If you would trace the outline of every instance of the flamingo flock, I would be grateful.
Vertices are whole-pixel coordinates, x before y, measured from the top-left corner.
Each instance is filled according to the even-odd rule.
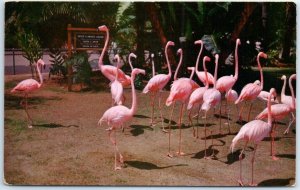
[[[222,95],[225,95],[228,126],[228,131],[231,135],[229,120],[230,115],[227,109],[227,104],[231,103],[236,105],[238,120],[242,119],[241,115],[244,105],[239,109],[238,105],[243,102],[247,101],[251,102],[248,114],[248,122],[242,126],[237,134],[232,140],[230,148],[232,152],[240,140],[246,142],[239,156],[240,168],[238,183],[243,186],[242,173],[242,167],[243,153],[249,142],[255,143],[251,163],[251,182],[249,185],[255,185],[254,180],[254,172],[253,168],[255,155],[259,142],[269,135],[271,136],[271,155],[273,160],[276,160],[274,143],[276,123],[279,120],[290,115],[290,121],[284,133],[287,134],[292,124],[295,120],[296,102],[292,81],[296,79],[296,74],[291,75],[289,79],[289,85],[292,96],[285,95],[287,77],[284,74],[281,79],[284,81],[282,89],[280,103],[278,101],[275,89],[271,88],[269,92],[263,90],[264,85],[263,72],[260,62],[260,58],[267,59],[267,55],[260,51],[257,56],[257,63],[260,73],[260,79],[245,85],[239,95],[233,88],[238,80],[238,73],[239,69],[238,60],[238,48],[241,44],[240,39],[237,39],[235,49],[235,75],[223,76],[217,79],[218,69],[219,55],[215,54],[213,59],[205,55],[202,60],[203,66],[203,71],[198,70],[200,60],[203,49],[203,42],[200,40],[195,41],[195,45],[200,47],[195,66],[186,68],[192,72],[189,78],[177,78],[178,72],[182,64],[183,53],[183,49],[178,49],[177,53],[180,57],[173,80],[171,82],[172,72],[169,58],[167,52],[176,44],[172,41],[168,41],[165,46],[165,56],[168,68],[168,74],[155,74],[154,64],[152,61],[152,77],[148,82],[142,91],[143,94],[150,94],[151,115],[150,126],[155,128],[154,121],[154,107],[156,95],[158,98],[158,105],[163,132],[168,133],[168,152],[166,156],[173,157],[171,150],[171,123],[168,124],[168,130],[165,129],[161,93],[168,83],[172,82],[169,94],[165,102],[166,107],[172,105],[169,122],[172,120],[173,112],[176,102],[180,103],[180,110],[178,120],[179,135],[177,156],[181,156],[185,154],[182,150],[182,137],[181,130],[185,107],[187,109],[189,125],[193,126],[193,138],[199,138],[198,127],[197,132],[194,128],[192,112],[195,107],[197,111],[197,123],[199,123],[200,112],[204,111],[204,141],[205,146],[204,159],[211,159],[215,157],[214,153],[208,157],[206,151],[207,143],[207,123],[208,111],[219,106],[220,112],[219,119],[219,134],[222,134],[221,119]],[[115,160],[114,165],[114,170],[120,170],[124,164],[124,158],[118,149],[116,137],[116,130],[120,129],[124,123],[132,119],[138,108],[138,102],[134,83],[135,77],[139,74],[145,75],[145,70],[133,67],[131,63],[131,58],[136,58],[135,54],[131,53],[128,57],[131,70],[131,76],[127,75],[120,69],[120,56],[116,54],[114,58],[117,62],[116,66],[108,65],[103,65],[103,58],[108,46],[109,38],[109,29],[104,25],[98,27],[98,30],[106,33],[104,46],[99,58],[98,65],[101,72],[110,82],[111,93],[112,97],[112,106],[105,111],[97,124],[101,126],[105,122],[108,126],[107,130],[109,138],[114,147]],[[43,80],[39,67],[45,63],[41,60],[37,60],[37,69],[40,79],[40,83],[32,79],[28,79],[19,83],[11,92],[23,92],[25,100],[25,109],[27,116],[28,127],[32,128],[32,119],[28,113],[27,102],[28,94],[33,91],[41,87]],[[259,113],[254,120],[250,121],[250,117],[253,101],[257,99],[266,102],[266,108]],[[132,104],[130,108],[123,105],[126,98],[123,93],[123,87],[131,86],[132,100]],[[215,68],[213,77],[207,70],[206,64],[211,64],[212,60]],[[193,80],[194,73],[204,86],[202,87]]]

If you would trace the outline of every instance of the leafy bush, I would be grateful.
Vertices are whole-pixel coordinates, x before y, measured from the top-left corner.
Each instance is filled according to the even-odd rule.
[[[82,83],[83,83],[89,86],[91,85],[91,83],[92,69],[88,61],[88,56],[87,52],[82,52],[78,53],[74,53],[68,60],[67,58],[66,64],[71,64],[74,70],[74,78],[75,82]]]
[[[51,75],[63,76],[63,78],[66,78],[67,72],[67,71],[66,67],[64,63],[65,61],[64,56],[60,50],[61,49],[55,48],[54,49],[50,49],[50,53],[49,56],[51,57],[50,62],[51,62],[51,66],[49,72],[49,77],[50,79]]]

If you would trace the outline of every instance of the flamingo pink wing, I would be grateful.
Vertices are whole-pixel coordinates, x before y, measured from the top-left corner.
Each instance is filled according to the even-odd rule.
[[[29,92],[37,89],[41,86],[40,85],[36,80],[32,79],[28,79],[24,80],[17,84],[17,86],[12,89],[11,92],[21,91],[22,92]]]
[[[147,84],[143,90],[143,93],[148,93],[149,91],[154,92],[160,90],[161,90],[165,87],[168,82],[169,82],[170,78],[168,75],[163,74],[159,74],[157,75],[156,75],[149,80]]]

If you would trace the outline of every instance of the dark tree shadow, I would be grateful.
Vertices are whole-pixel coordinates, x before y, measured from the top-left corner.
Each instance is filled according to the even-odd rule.
[[[137,136],[143,134],[144,132],[144,130],[154,131],[152,130],[154,129],[148,126],[142,125],[132,125],[129,127],[133,129],[131,130],[130,131],[133,136]]]
[[[142,115],[135,115],[132,117],[141,118],[150,118],[150,117]]]
[[[246,125],[244,124],[249,123],[247,121],[243,120],[238,120],[237,119],[236,124],[242,125]]]
[[[205,127],[205,124],[203,123],[199,123],[194,125],[196,127]],[[211,127],[209,126],[217,125],[213,123],[208,123],[207,122],[206,127]]]
[[[275,122],[272,123],[274,124],[281,125],[285,125],[287,124],[279,121],[275,121]]]
[[[21,104],[21,103],[24,99],[24,103],[25,105],[25,101],[24,96],[19,95],[5,94],[5,101],[4,99],[5,110],[14,109],[24,109],[24,108]],[[55,96],[45,97],[41,96],[37,96],[31,97],[29,94],[28,100],[27,98],[29,109],[36,108],[38,107],[36,106],[44,103],[49,100],[61,100],[62,98]]]
[[[54,123],[49,123],[47,124],[34,124],[33,127],[37,127],[48,128],[59,128],[63,127],[67,128],[72,127],[78,127],[76,128],[80,127],[76,125],[71,125],[65,126],[60,124]]]
[[[296,129],[293,129],[292,131],[295,135],[296,133]]]
[[[228,153],[227,157],[227,161],[225,162],[224,163],[228,165],[230,165],[237,161],[239,161],[239,156],[242,150],[243,149],[240,149],[236,150],[236,151],[232,153]],[[255,149],[252,147],[248,147],[244,150],[247,151],[252,151]],[[245,158],[245,154],[243,153],[242,157],[243,159]]]
[[[294,178],[289,178],[285,179],[271,179],[265,180],[259,183],[258,182],[258,186],[289,186],[294,185],[289,183],[291,182],[289,181],[294,180],[296,179]]]
[[[165,166],[161,167],[149,162],[137,161],[125,161],[125,164],[138,169],[145,170],[162,169],[178,166],[189,166],[186,164],[180,164]]]
[[[274,141],[279,141],[280,139],[289,138],[295,138],[293,137],[286,136],[278,137],[278,136],[274,138]],[[262,140],[265,141],[271,141],[272,140],[271,137],[266,137]]]
[[[292,159],[296,159],[296,155],[294,154],[277,154],[276,156],[278,157]]]
[[[167,123],[171,122],[171,125],[174,125],[178,123],[173,120],[169,121],[171,120],[164,118],[164,122]]]
[[[214,135],[210,135],[206,137],[207,140],[211,139],[215,139],[222,138],[227,136],[227,134],[212,134]],[[201,140],[205,140],[205,137],[202,137]]]

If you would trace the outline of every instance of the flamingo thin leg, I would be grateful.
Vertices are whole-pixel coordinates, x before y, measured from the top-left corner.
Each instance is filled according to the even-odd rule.
[[[184,154],[181,150],[181,142],[182,136],[181,131],[182,119],[183,115],[184,103],[182,103],[180,111],[179,124],[179,151],[176,153],[179,155],[184,155]]]
[[[254,181],[254,163],[255,155],[257,148],[257,144],[254,145],[254,150],[252,159],[251,160],[252,170],[251,175],[252,177],[251,184],[248,185],[252,186],[257,186],[257,184],[254,184],[253,179]]]
[[[253,103],[254,102],[251,102],[248,114],[248,123],[250,120],[250,114],[252,109]]]
[[[292,124],[293,122],[294,124],[295,118],[294,114],[295,113],[291,112],[291,115],[289,124],[287,128],[284,133],[284,134],[288,134],[289,132],[290,127]]]
[[[164,125],[164,121],[162,113],[161,99],[161,94],[159,91],[159,98],[158,96],[159,100],[159,108],[161,120],[163,128],[163,132],[167,132],[166,133],[169,131],[166,131]]]
[[[25,94],[25,111],[27,115],[27,118],[28,128],[32,128],[32,123],[33,123],[32,119],[29,114],[28,111],[28,96],[29,95]]]
[[[246,141],[244,146],[239,156],[240,166],[240,178],[239,178],[238,182],[241,186],[245,186],[244,185],[242,181],[242,165],[243,153],[248,143],[248,141]]]

